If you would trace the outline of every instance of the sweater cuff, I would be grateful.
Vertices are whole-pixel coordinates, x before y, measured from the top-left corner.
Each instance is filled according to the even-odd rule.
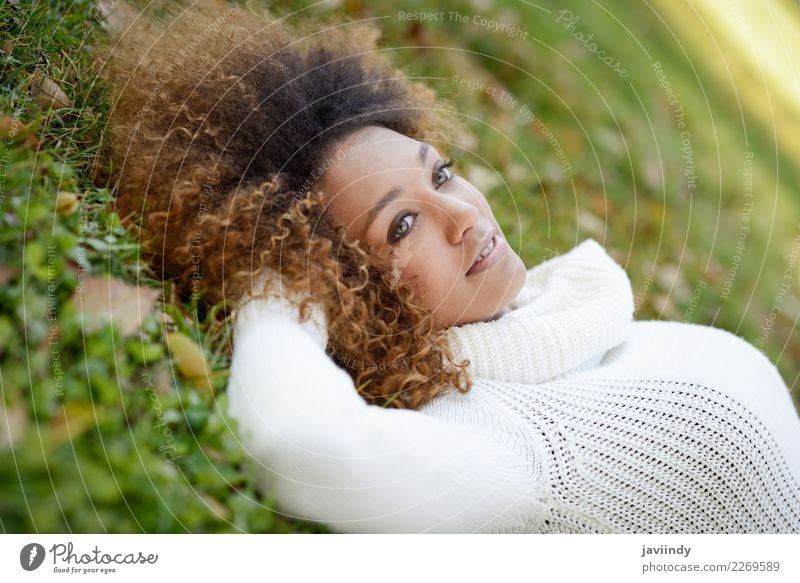
[[[327,346],[328,335],[326,318],[322,307],[317,304],[311,304],[309,311],[309,320],[299,323],[299,303],[310,294],[306,292],[291,294],[283,287],[279,274],[272,269],[268,269],[258,277],[253,286],[254,293],[245,297],[239,304],[235,327],[237,331],[249,326],[258,326],[259,322],[263,322],[269,314],[285,314],[297,321],[306,332],[310,334],[323,349]]]

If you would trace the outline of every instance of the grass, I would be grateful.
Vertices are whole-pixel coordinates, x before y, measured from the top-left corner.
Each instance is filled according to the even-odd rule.
[[[3,400],[0,439],[0,526],[3,532],[313,532],[325,529],[285,518],[255,492],[254,467],[234,438],[232,421],[226,417],[224,326],[211,312],[198,314],[195,306],[167,302],[144,316],[140,333],[127,337],[111,324],[90,328],[74,296],[92,279],[106,274],[130,284],[159,288],[138,257],[138,246],[111,210],[111,186],[101,180],[105,169],[95,168],[96,149],[103,126],[106,92],[90,65],[89,52],[103,34],[88,2],[62,2],[43,7],[5,3],[0,10],[3,38],[12,44],[2,63],[3,138],[0,246],[0,383]],[[212,387],[193,380],[173,364],[166,334],[178,333],[203,350],[203,357],[212,372]],[[38,75],[48,75],[62,90],[73,106],[45,109],[31,95]],[[162,293],[167,300],[173,296],[168,286]]]
[[[792,267],[792,244],[798,234],[799,151],[781,146],[788,141],[799,85],[772,75],[753,82],[753,63],[738,42],[742,24],[713,16],[713,5],[700,3],[708,26],[663,2],[631,11],[578,3],[478,3],[456,0],[444,10],[411,0],[394,10],[349,0],[337,8],[311,7],[303,15],[331,9],[363,18],[379,17],[398,66],[424,79],[468,117],[477,139],[460,161],[461,171],[487,193],[501,225],[528,267],[593,236],[626,268],[638,298],[637,319],[684,320],[726,328],[759,345],[778,367],[797,400],[800,368],[800,335],[795,334],[800,305],[796,291],[800,270]],[[325,528],[284,517],[255,491],[255,467],[238,445],[226,409],[226,323],[212,310],[176,303],[171,288],[155,281],[138,258],[138,246],[109,208],[114,192],[95,156],[107,109],[106,91],[89,62],[90,51],[104,36],[90,1],[0,4],[0,328],[0,465],[0,527],[3,532],[324,532]],[[142,317],[141,332],[125,336],[117,325],[88,326],[76,295],[90,280],[106,275],[129,285],[159,289],[162,301]],[[571,33],[587,33],[631,73],[621,78]],[[36,94],[44,75],[60,88],[68,106],[50,110]],[[416,23],[399,19],[398,11],[457,12],[463,19]],[[651,64],[658,61],[685,114],[682,129]],[[517,25],[528,37],[510,37],[471,20],[476,16]],[[187,349],[211,370],[210,382],[198,379],[180,358]],[[783,2],[784,29],[797,35],[798,7]],[[689,182],[682,131],[689,131],[695,188]],[[452,82],[461,78],[497,89],[495,97]],[[308,1],[283,3],[274,11],[283,15],[312,5]],[[571,31],[558,17],[563,8],[579,18]],[[745,168],[752,171],[753,198],[746,198]],[[768,117],[759,112],[771,95],[795,96],[773,99]],[[777,49],[765,43],[758,58],[771,59]]]

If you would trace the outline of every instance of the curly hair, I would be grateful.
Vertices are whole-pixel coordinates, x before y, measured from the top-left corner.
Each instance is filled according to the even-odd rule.
[[[278,273],[288,297],[303,297],[297,304],[300,321],[308,320],[310,303],[323,307],[329,340],[326,352],[351,376],[361,397],[370,404],[417,409],[449,387],[463,393],[472,389],[466,361],[455,364],[445,330],[435,328],[431,314],[407,282],[398,280],[356,241],[345,241],[344,231],[325,210],[325,194],[316,184],[317,173],[334,146],[352,132],[369,125],[379,125],[413,138],[447,145],[469,131],[458,120],[451,105],[437,97],[433,90],[396,69],[377,44],[381,32],[374,24],[339,17],[295,22],[233,6],[223,8],[211,3],[180,13],[167,7],[167,19],[139,18],[109,42],[100,53],[102,75],[111,85],[109,127],[102,149],[112,165],[117,191],[115,209],[140,238],[142,252],[157,277],[175,282],[183,301],[193,296],[208,305],[222,301],[234,305],[255,293],[253,283],[270,270]]]

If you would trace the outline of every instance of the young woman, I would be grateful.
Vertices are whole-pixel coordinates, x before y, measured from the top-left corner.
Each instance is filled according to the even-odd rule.
[[[392,66],[374,25],[344,21],[289,23],[242,10],[219,14],[209,9],[180,15],[166,27],[137,24],[109,51],[107,71],[115,89],[111,122],[114,160],[119,176],[118,208],[129,224],[140,227],[144,249],[158,274],[175,281],[186,298],[196,293],[209,303],[226,300],[237,309],[229,390],[230,412],[251,455],[261,462],[261,487],[289,515],[323,522],[339,532],[800,532],[800,422],[776,368],[756,349],[729,332],[692,324],[633,321],[633,295],[627,273],[592,239],[528,270],[506,240],[482,192],[461,177],[447,153],[465,134],[452,108]]]

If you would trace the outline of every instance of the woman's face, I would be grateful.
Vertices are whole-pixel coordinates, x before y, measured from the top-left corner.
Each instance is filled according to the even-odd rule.
[[[501,316],[524,284],[526,269],[522,261],[505,240],[487,201],[481,192],[466,180],[454,174],[451,168],[441,168],[445,162],[435,147],[379,126],[370,126],[356,131],[334,146],[328,158],[328,167],[319,184],[329,198],[328,210],[336,222],[345,227],[347,240],[358,241],[376,255],[383,250],[390,258],[384,265],[398,277],[408,282],[431,311],[437,328],[493,319]],[[491,253],[476,266],[476,259],[491,242],[495,243]]]

